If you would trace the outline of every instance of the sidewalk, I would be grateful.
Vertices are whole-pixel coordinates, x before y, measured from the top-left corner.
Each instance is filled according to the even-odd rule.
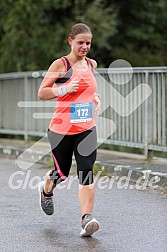
[[[144,156],[140,155],[133,154],[113,151],[98,149],[97,159],[95,167],[96,167],[96,172],[100,171],[102,175],[105,175],[111,177],[115,177],[119,178],[121,177],[130,176],[130,181],[134,183],[135,182],[142,177],[146,180],[147,178],[152,179],[154,178],[157,182],[159,191],[163,194],[164,191],[167,192],[167,159],[155,158],[150,162],[146,160]],[[20,140],[8,139],[4,139],[0,138],[0,155],[9,158],[19,158],[19,160],[28,162],[33,163],[37,161],[46,165],[48,165],[51,160],[50,146],[47,140],[42,142],[35,142],[31,141],[27,142]],[[75,161],[73,158],[73,165],[71,170],[71,174],[75,172]]]

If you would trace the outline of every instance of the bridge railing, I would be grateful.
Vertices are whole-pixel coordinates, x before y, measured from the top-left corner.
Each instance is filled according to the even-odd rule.
[[[122,69],[112,74],[112,79],[106,68],[99,68],[95,74],[97,82],[97,89],[100,94],[102,106],[100,116],[96,118],[98,133],[98,142],[101,143],[103,142],[115,145],[125,146],[144,149],[147,157],[154,151],[160,151],[167,152],[167,67],[161,67],[145,68],[133,68],[133,77],[126,69]],[[0,134],[22,134],[26,140],[30,136],[45,136],[50,119],[54,112],[54,108],[56,104],[56,100],[48,101],[40,101],[37,96],[39,86],[43,78],[44,71],[38,71],[38,76],[33,72],[10,73],[0,74]],[[148,86],[151,92],[148,96]]]

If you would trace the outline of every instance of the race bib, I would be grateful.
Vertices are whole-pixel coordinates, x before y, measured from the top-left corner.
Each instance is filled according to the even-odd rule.
[[[83,103],[71,103],[70,106],[70,123],[78,123],[87,122],[92,120],[92,102],[87,102]]]

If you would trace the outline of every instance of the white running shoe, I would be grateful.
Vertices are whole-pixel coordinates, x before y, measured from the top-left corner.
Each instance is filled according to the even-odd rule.
[[[82,221],[82,223],[80,235],[82,237],[86,237],[90,236],[99,229],[99,225],[98,221],[94,218],[92,218],[91,214],[87,214]]]

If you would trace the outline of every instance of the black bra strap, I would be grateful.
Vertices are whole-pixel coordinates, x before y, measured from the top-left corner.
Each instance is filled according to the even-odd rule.
[[[67,67],[67,72],[71,67],[69,60],[65,57],[65,56],[63,57],[66,61]]]
[[[93,73],[94,72],[94,68],[92,62],[89,58],[86,57],[87,62],[91,65],[91,69]]]

